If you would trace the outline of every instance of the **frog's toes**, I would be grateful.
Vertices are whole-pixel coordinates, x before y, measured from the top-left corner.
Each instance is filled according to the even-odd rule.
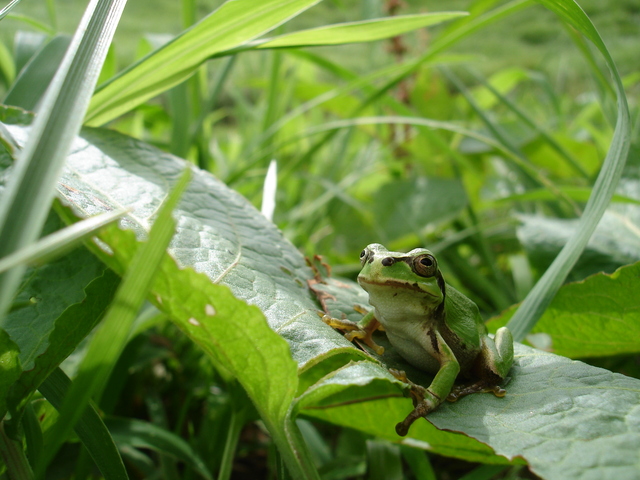
[[[411,425],[418,419],[425,416],[432,411],[436,409],[441,402],[438,397],[427,389],[423,388],[424,392],[424,397],[417,404],[414,398],[414,410],[401,422],[396,425],[395,429],[397,434],[401,436],[406,436]]]
[[[319,316],[321,316],[321,320],[328,325],[335,328],[347,331],[354,330],[358,330],[359,328],[358,324],[349,320],[343,319],[334,318],[329,315],[318,312]]]
[[[503,398],[506,394],[506,390],[499,385],[489,384],[485,381],[480,381],[472,384],[464,385],[455,385],[447,397],[447,401],[454,402],[467,395],[474,393],[492,393],[497,397]]]
[[[411,384],[411,383],[407,376],[405,372],[397,369],[389,368],[389,372],[397,379],[403,382],[404,383]]]

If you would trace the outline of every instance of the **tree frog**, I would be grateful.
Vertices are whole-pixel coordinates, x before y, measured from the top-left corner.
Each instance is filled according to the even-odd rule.
[[[371,334],[382,326],[390,342],[400,355],[416,368],[436,374],[428,389],[408,381],[404,372],[390,370],[396,377],[409,384],[414,410],[395,427],[398,434],[404,437],[414,421],[434,410],[446,399],[453,401],[467,394],[488,390],[501,398],[507,392],[498,386],[505,378],[513,362],[513,342],[511,332],[505,327],[499,329],[493,339],[488,334],[475,303],[445,282],[434,255],[428,249],[418,248],[406,253],[388,251],[382,244],[370,244],[362,251],[360,257],[362,268],[357,281],[369,295],[369,303],[375,308],[358,323],[326,317],[322,319],[332,327],[348,331],[345,337],[349,340],[360,339],[379,354],[385,350],[374,342]],[[459,375],[472,382],[466,385],[454,386],[454,382]]]

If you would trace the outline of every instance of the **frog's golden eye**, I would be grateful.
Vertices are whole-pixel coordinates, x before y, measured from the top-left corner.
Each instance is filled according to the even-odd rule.
[[[437,264],[435,257],[429,254],[427,254],[418,256],[413,259],[412,266],[413,271],[417,274],[424,277],[430,277],[435,275],[438,269]]]

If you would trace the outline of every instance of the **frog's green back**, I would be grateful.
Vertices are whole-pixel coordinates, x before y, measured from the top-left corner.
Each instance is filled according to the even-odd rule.
[[[446,284],[445,311],[445,323],[451,330],[468,344],[476,347],[480,347],[480,338],[481,334],[486,333],[486,328],[482,319],[481,319],[477,305],[467,297],[448,284]]]

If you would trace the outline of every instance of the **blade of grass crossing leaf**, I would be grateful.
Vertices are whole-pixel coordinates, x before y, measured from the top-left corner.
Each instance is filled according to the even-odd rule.
[[[612,76],[617,96],[617,105],[618,109],[616,126],[609,150],[606,156],[581,220],[575,233],[563,248],[554,261],[526,298],[508,325],[516,340],[521,341],[535,324],[555,295],[569,272],[580,256],[608,205],[612,197],[623,170],[630,145],[631,128],[629,111],[623,85],[614,62],[591,21],[577,4],[571,0],[537,0],[546,7],[559,15],[562,20],[570,24],[591,41],[603,56]]]
[[[56,182],[61,172],[65,158],[81,125],[82,119],[119,19],[125,4],[125,0],[93,0],[89,5],[57,73],[44,97],[28,141],[19,157],[0,204],[0,258],[33,242],[40,233],[51,204]],[[0,325],[24,271],[25,266],[20,266],[0,275]]]
[[[165,91],[189,77],[206,60],[216,54],[239,46],[269,31],[314,5],[321,0],[265,0],[258,2],[254,0],[236,0],[228,1],[210,15],[164,46],[153,52],[123,72],[100,89],[94,96],[88,111],[86,121],[88,125],[99,126],[132,109],[147,100]]]
[[[128,476],[118,450],[110,434],[101,417],[91,405],[83,412],[74,428],[76,433],[106,480],[115,480],[119,479],[128,480]],[[61,369],[57,368],[39,387],[40,392],[59,412],[62,407],[65,395],[70,389],[71,381]]]
[[[134,320],[148,292],[157,268],[174,233],[175,223],[171,215],[190,179],[191,170],[185,169],[184,173],[163,205],[151,229],[148,241],[140,247],[124,277],[113,302],[89,346],[76,378],[63,403],[58,420],[53,427],[54,431],[51,436],[56,444],[48,446],[38,467],[37,472],[39,477],[43,474],[47,464],[53,457],[87,406],[92,396],[99,398],[110,373],[126,343]]]
[[[45,237],[37,242],[14,253],[4,258],[0,259],[0,273],[21,264],[43,264],[51,261],[61,256],[77,246],[81,242],[85,239],[93,235],[99,229],[116,221],[128,212],[122,210],[99,215],[79,222]]]

